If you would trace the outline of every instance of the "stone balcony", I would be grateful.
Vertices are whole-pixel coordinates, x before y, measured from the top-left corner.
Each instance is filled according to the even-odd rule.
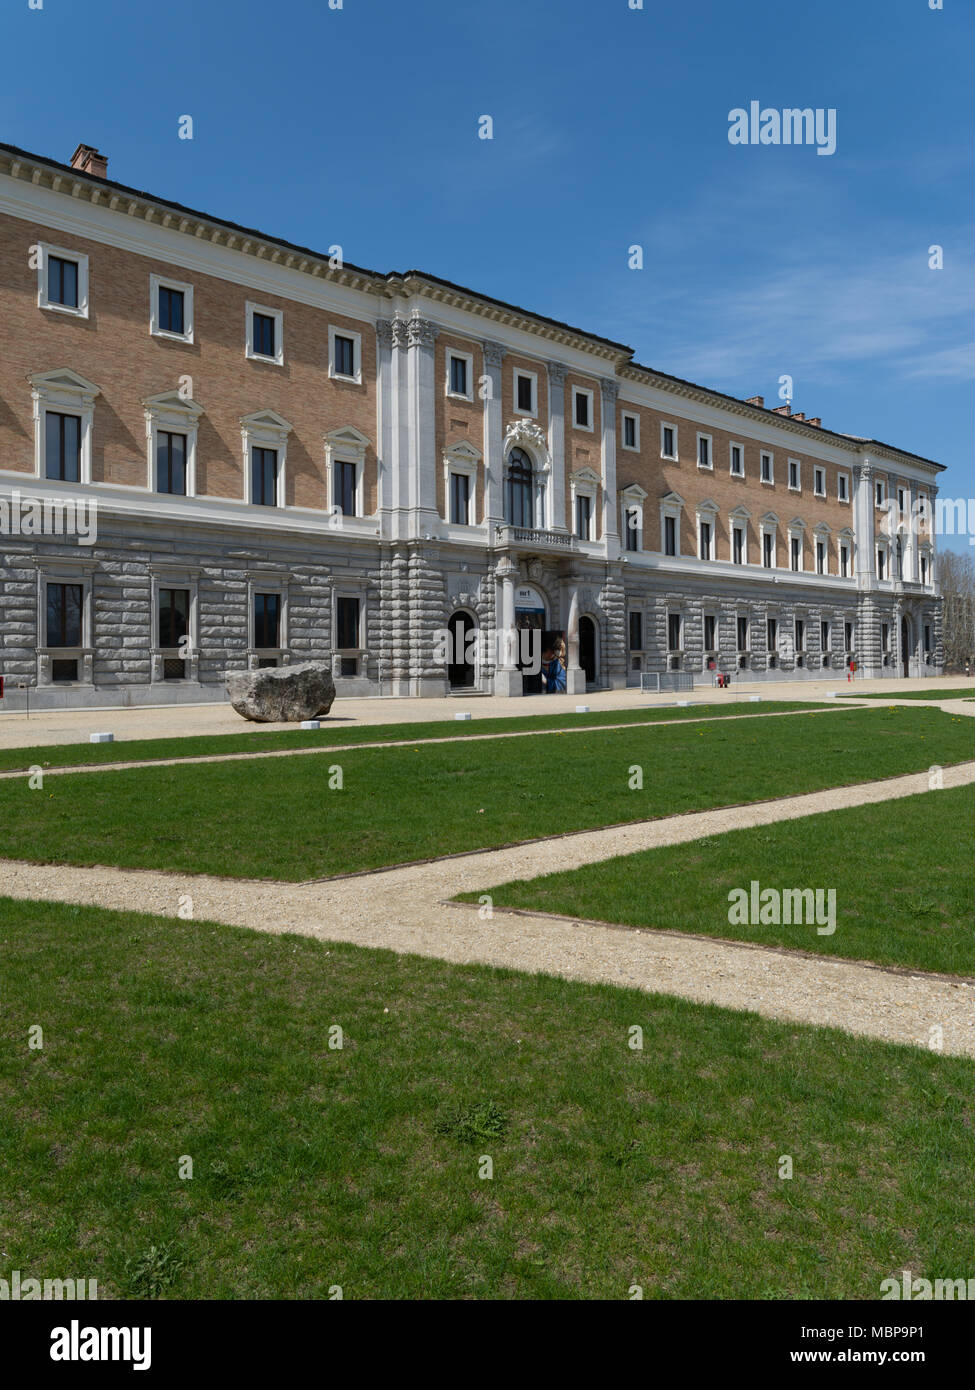
[[[577,547],[576,537],[567,532],[553,530],[503,525],[496,527],[496,545],[506,548],[529,549],[535,552],[566,553],[574,551]]]

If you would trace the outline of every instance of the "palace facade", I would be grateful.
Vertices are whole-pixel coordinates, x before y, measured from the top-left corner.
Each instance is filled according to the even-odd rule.
[[[0,670],[7,691],[1,708],[220,700],[226,671],[328,657],[339,694],[441,695],[453,689],[515,694],[538,687],[538,678],[503,632],[536,627],[550,643],[566,631],[574,598],[580,642],[569,690],[639,684],[642,674],[725,672],[751,681],[843,677],[852,658],[866,677],[940,675],[943,653],[933,518],[939,464],[872,439],[852,438],[784,406],[735,399],[637,364],[629,348],[418,272],[374,273],[113,182],[99,152],[82,144],[68,165],[0,145]]]

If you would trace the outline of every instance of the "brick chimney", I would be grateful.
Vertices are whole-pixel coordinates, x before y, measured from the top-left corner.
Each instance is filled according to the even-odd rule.
[[[804,413],[795,412],[792,416],[793,419],[801,422],[806,420]]]
[[[786,416],[791,416],[791,406],[787,403],[774,409],[773,413],[775,413]]]
[[[70,161],[71,167],[80,171],[102,179],[107,178],[107,168],[108,158],[100,153],[96,148],[80,143]]]
[[[760,408],[764,408],[764,396],[756,396],[747,399],[746,403],[756,406]]]
[[[820,428],[822,427],[822,421],[820,417],[810,417],[806,422],[815,427]]]

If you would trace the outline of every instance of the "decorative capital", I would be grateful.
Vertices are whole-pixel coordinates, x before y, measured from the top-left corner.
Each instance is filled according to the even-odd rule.
[[[410,347],[432,347],[438,334],[439,330],[433,323],[414,314],[407,323],[408,343]]]
[[[393,325],[391,321],[386,319],[379,319],[376,325],[377,339],[380,347],[385,348],[392,348],[394,339]]]
[[[506,354],[506,348],[500,344],[489,340],[483,342],[483,348],[485,366],[500,367]]]
[[[603,378],[600,382],[602,398],[605,403],[610,406],[614,405],[619,395],[620,386],[617,380],[610,378]]]
[[[560,386],[564,385],[568,370],[564,363],[552,361],[547,363],[547,369],[550,383],[554,386]]]
[[[873,464],[867,460],[862,460],[854,463],[854,473],[857,479],[865,482],[869,482],[873,474]]]
[[[407,321],[401,318],[396,318],[392,323],[393,345],[397,348],[406,348],[408,345],[408,328]]]

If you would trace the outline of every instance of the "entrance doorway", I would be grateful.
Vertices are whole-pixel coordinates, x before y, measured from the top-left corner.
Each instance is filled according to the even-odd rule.
[[[901,624],[901,645],[902,673],[905,678],[910,676],[911,637],[910,632],[911,626],[908,619],[904,617]]]
[[[450,638],[450,661],[448,665],[448,681],[450,689],[469,689],[475,686],[475,666],[473,658],[474,639],[476,635],[477,625],[472,616],[465,612],[459,611],[452,614],[448,620],[448,630]]]
[[[579,619],[579,656],[580,664],[586,675],[587,686],[594,686],[596,682],[596,633],[595,624],[592,618],[584,616]]]

